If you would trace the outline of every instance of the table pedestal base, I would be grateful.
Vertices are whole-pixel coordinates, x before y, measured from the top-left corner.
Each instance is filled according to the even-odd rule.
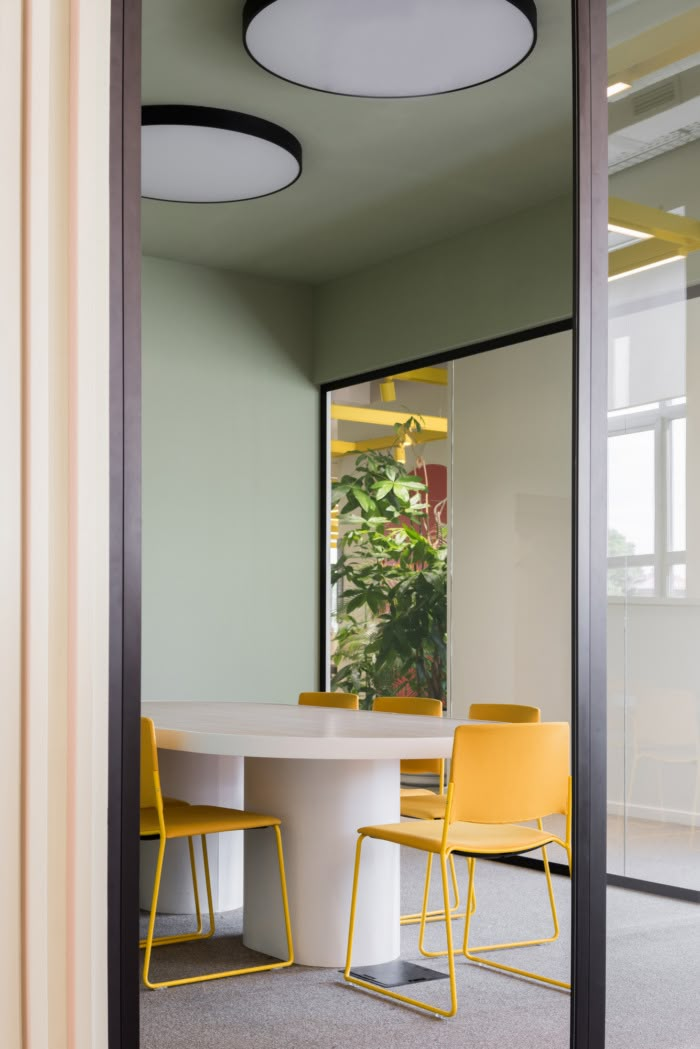
[[[345,963],[357,828],[364,825],[399,822],[399,760],[318,760],[245,758],[245,808],[282,818],[282,831],[296,962],[306,966],[343,967]],[[399,956],[399,851],[396,845],[369,839],[364,843],[352,962],[365,966],[389,961]],[[244,941],[247,946],[274,957],[286,957],[286,949],[274,838],[268,830],[246,832],[244,895]]]

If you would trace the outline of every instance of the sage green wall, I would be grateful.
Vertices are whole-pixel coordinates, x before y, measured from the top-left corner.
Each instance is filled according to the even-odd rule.
[[[314,376],[319,383],[340,379],[521,330],[571,316],[572,308],[572,202],[568,197],[510,217],[349,276],[318,286],[315,295],[315,353]]]
[[[317,599],[318,393],[310,378],[312,317],[311,291],[303,285],[249,277],[153,258],[143,259],[143,315],[143,699],[296,702],[298,691],[316,687],[318,615]]]

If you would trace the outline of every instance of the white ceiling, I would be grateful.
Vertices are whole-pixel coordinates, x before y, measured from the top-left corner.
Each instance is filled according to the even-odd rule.
[[[571,34],[569,4],[561,0],[537,0],[540,36],[534,52],[522,66],[494,82],[461,92],[432,98],[378,101],[327,95],[287,84],[262,71],[246,54],[241,43],[241,0],[143,0],[143,103],[199,104],[241,110],[280,123],[300,138],[304,151],[303,177],[290,189],[264,199],[226,204],[179,204],[148,200],[143,202],[143,245],[144,253],[269,276],[319,282],[368,266],[571,192]]]

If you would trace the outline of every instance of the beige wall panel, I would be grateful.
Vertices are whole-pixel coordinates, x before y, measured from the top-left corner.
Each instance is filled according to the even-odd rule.
[[[4,100],[0,110],[0,139],[5,146],[0,154],[0,286],[4,290],[0,315],[0,501],[0,693],[0,793],[3,800],[3,857],[0,866],[0,897],[3,901],[3,933],[0,942],[0,1044],[7,1049],[20,1049],[22,1033],[21,1006],[21,594],[21,176],[21,59],[22,5],[20,0],[5,0],[0,6],[0,94]]]
[[[11,0],[0,5],[0,130],[5,147],[0,158],[0,278],[3,290],[0,349],[3,380],[0,390],[0,617],[0,788],[3,800],[5,854],[0,869],[0,889],[5,908],[0,955],[0,1043],[4,1049],[83,1049],[106,1046],[106,843],[108,536],[108,305],[108,156],[110,3],[102,0]]]

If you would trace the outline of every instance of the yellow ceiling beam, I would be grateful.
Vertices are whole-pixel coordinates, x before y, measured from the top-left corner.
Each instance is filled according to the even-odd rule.
[[[678,246],[655,238],[632,244],[609,253],[609,280],[641,270],[664,264],[673,260],[685,257],[688,251]]]
[[[405,411],[393,411],[360,407],[355,405],[331,404],[331,419],[393,428],[397,425],[404,426],[412,414]],[[447,419],[443,417],[416,415],[414,416],[420,423],[422,428],[439,432],[443,434],[447,434]]]
[[[331,453],[335,458],[364,451],[389,449],[398,445],[395,436],[385,436],[376,438],[363,439],[352,442],[335,439],[331,440]],[[432,441],[446,439],[446,432],[429,430],[424,430],[419,434],[412,435],[411,442],[418,445]]]
[[[700,51],[700,9],[696,8],[679,15],[609,49],[608,54],[608,85],[623,83],[631,86],[634,82],[686,58]]]
[[[655,238],[679,246],[688,251],[698,250],[700,246],[700,221],[615,197],[609,197],[608,224],[624,228],[632,234],[636,232],[643,236]],[[613,255],[620,254],[616,250]]]
[[[448,372],[446,368],[432,367],[424,367],[410,370],[409,370],[389,376],[391,380],[397,380],[424,383],[446,386],[448,385]]]

